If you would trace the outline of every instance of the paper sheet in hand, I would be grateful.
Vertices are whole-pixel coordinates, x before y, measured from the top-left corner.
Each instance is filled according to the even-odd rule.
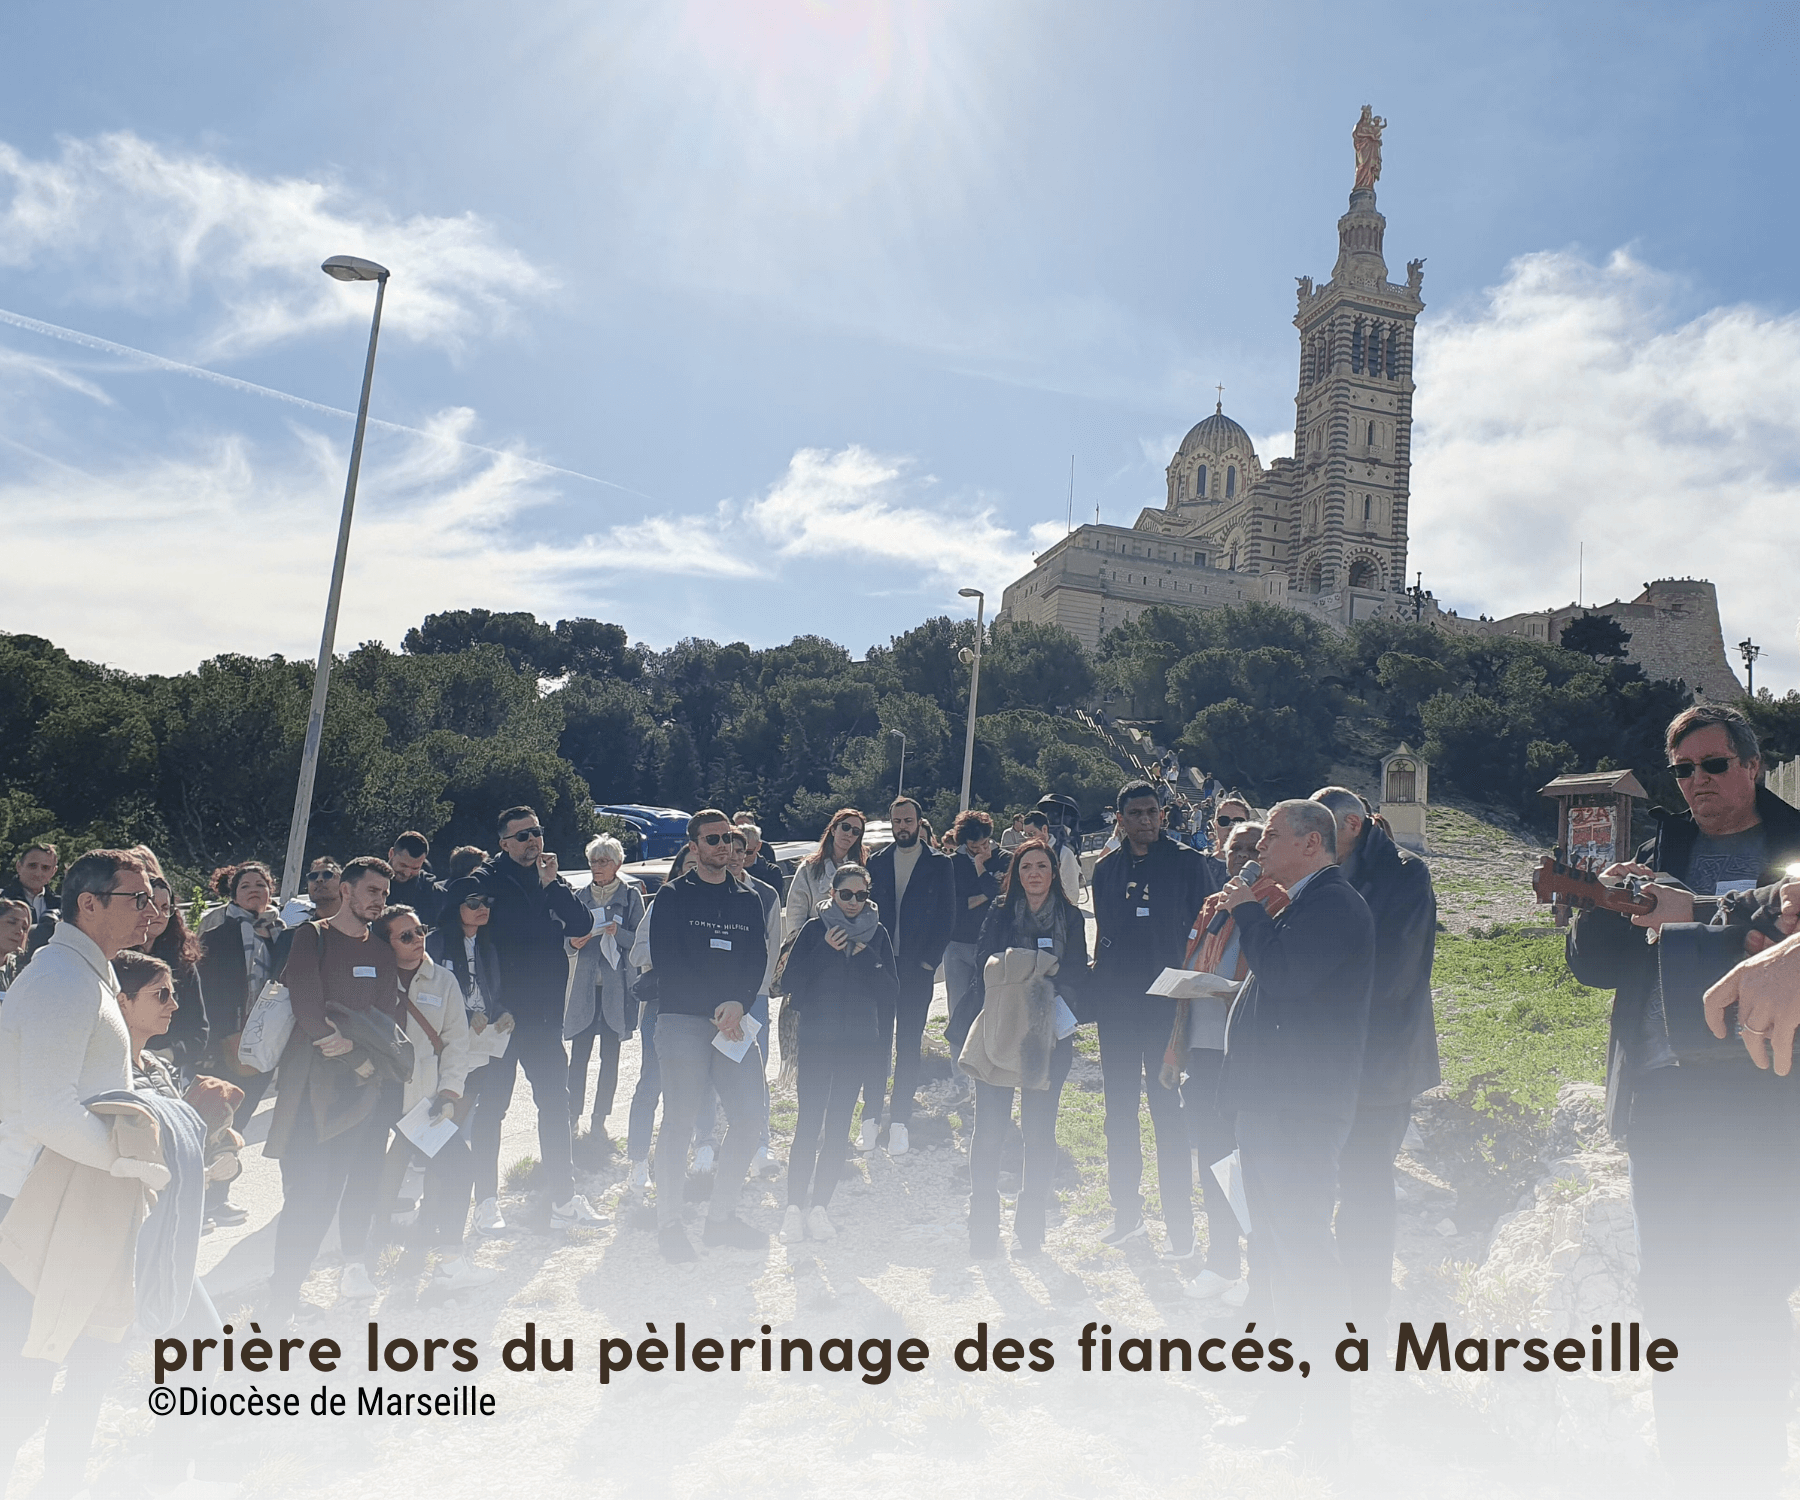
[[[435,1157],[446,1143],[457,1134],[458,1125],[447,1115],[432,1120],[431,1114],[436,1101],[434,1095],[422,1099],[397,1122],[397,1129],[410,1141],[429,1157]]]
[[[1053,1023],[1056,1040],[1060,1041],[1073,1033],[1079,1024],[1072,1010],[1061,996],[1057,995],[1055,999],[1055,1010]]]
[[[471,1059],[488,1059],[500,1057],[506,1052],[511,1033],[499,1031],[491,1022],[478,1033],[471,1027],[468,1034],[468,1051]]]
[[[1244,1185],[1239,1151],[1234,1150],[1230,1155],[1213,1164],[1210,1169],[1226,1195],[1231,1208],[1243,1233],[1247,1236],[1252,1232],[1244,1190]]]
[[[1179,999],[1217,998],[1228,999],[1235,996],[1239,987],[1238,983],[1211,973],[1166,967],[1148,987],[1146,994]]]
[[[620,951],[614,935],[610,932],[601,935],[601,954],[608,966],[615,969],[619,966],[620,958]]]
[[[735,1042],[728,1039],[722,1031],[715,1032],[712,1045],[732,1061],[737,1062],[743,1059],[761,1029],[760,1023],[754,1018],[746,1014],[742,1019],[741,1025],[742,1035],[740,1040]]]

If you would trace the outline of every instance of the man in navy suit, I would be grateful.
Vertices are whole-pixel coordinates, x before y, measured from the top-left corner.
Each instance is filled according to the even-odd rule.
[[[1229,1015],[1219,1108],[1233,1114],[1256,1253],[1269,1274],[1277,1327],[1313,1365],[1301,1402],[1260,1408],[1244,1435],[1279,1441],[1300,1421],[1296,1442],[1308,1459],[1342,1457],[1349,1442],[1348,1387],[1330,1359],[1348,1314],[1348,1292],[1332,1232],[1340,1156],[1355,1116],[1368,1027],[1376,933],[1367,903],[1336,865],[1336,826],[1330,809],[1317,803],[1285,800],[1270,810],[1257,851],[1265,875],[1253,890],[1235,877],[1223,889],[1251,972]],[[1278,917],[1270,917],[1260,902],[1275,886],[1286,890],[1290,902]]]

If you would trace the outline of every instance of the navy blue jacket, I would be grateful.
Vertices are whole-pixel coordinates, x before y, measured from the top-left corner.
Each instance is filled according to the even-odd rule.
[[[658,888],[649,940],[652,971],[656,976],[659,1013],[711,1018],[720,1005],[734,1000],[747,1011],[756,999],[768,958],[764,906],[755,889],[729,878],[717,883],[705,881],[696,869]]]
[[[1359,1102],[1370,1105],[1401,1105],[1441,1081],[1431,990],[1436,931],[1436,904],[1429,869],[1424,860],[1396,846],[1389,835],[1376,824],[1366,823],[1357,846],[1340,868],[1368,905],[1376,930],[1375,967]]]
[[[922,843],[919,857],[907,886],[904,901],[896,903],[895,846],[890,845],[868,859],[871,893],[893,941],[902,972],[916,974],[921,968],[935,972],[955,928],[955,882],[951,859]]]
[[[592,914],[562,876],[542,886],[535,866],[522,866],[503,853],[492,856],[470,877],[490,901],[490,917],[486,928],[494,944],[505,1005],[521,1029],[554,1027],[560,1038],[568,978],[568,960],[563,946],[565,939],[591,930]]]
[[[1335,864],[1318,871],[1280,916],[1271,918],[1259,902],[1246,902],[1235,909],[1237,932],[1252,973],[1230,1008],[1219,1097],[1219,1109],[1228,1114],[1246,1110],[1276,1111],[1349,1122],[1355,1114],[1367,1035],[1376,946],[1375,925],[1367,904]]]
[[[1197,852],[1166,837],[1158,837],[1141,861],[1133,861],[1128,842],[1103,856],[1094,869],[1092,896],[1097,935],[1091,991],[1098,1008],[1141,997],[1163,968],[1183,966],[1192,923],[1206,897],[1218,889],[1206,860]],[[1167,1001],[1172,1016],[1175,1002]]]

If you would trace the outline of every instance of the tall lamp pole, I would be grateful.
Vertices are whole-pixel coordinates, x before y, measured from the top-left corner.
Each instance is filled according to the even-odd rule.
[[[330,257],[320,269],[338,281],[375,281],[377,289],[358,412],[355,427],[332,574],[299,777],[281,881],[280,904],[285,905],[297,892],[302,871],[314,783],[320,746],[355,497],[366,428],[383,302],[389,270],[375,262],[348,255]]]
[[[970,805],[973,749],[974,745],[985,599],[982,591],[972,588],[959,589],[960,597],[974,597],[977,601],[977,631],[973,650],[964,647],[958,658],[971,667],[971,682],[965,742],[965,754],[960,799],[960,810],[967,811]]]
[[[904,794],[904,773],[906,749],[906,737],[904,733],[898,730],[890,730],[889,734],[900,739],[900,752],[899,771],[896,794],[896,801]]]
[[[1755,644],[1751,638],[1747,637],[1738,646],[1746,667],[1747,675],[1747,694],[1754,698],[1754,662],[1761,656],[1763,648]]]

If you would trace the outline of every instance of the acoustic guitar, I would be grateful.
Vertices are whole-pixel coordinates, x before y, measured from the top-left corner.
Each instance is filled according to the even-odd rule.
[[[1602,880],[1597,870],[1564,861],[1555,855],[1544,855],[1533,873],[1532,886],[1539,904],[1555,904],[1584,910],[1601,909],[1633,915],[1651,912],[1656,904],[1655,895],[1644,880],[1635,876],[1622,881]]]

